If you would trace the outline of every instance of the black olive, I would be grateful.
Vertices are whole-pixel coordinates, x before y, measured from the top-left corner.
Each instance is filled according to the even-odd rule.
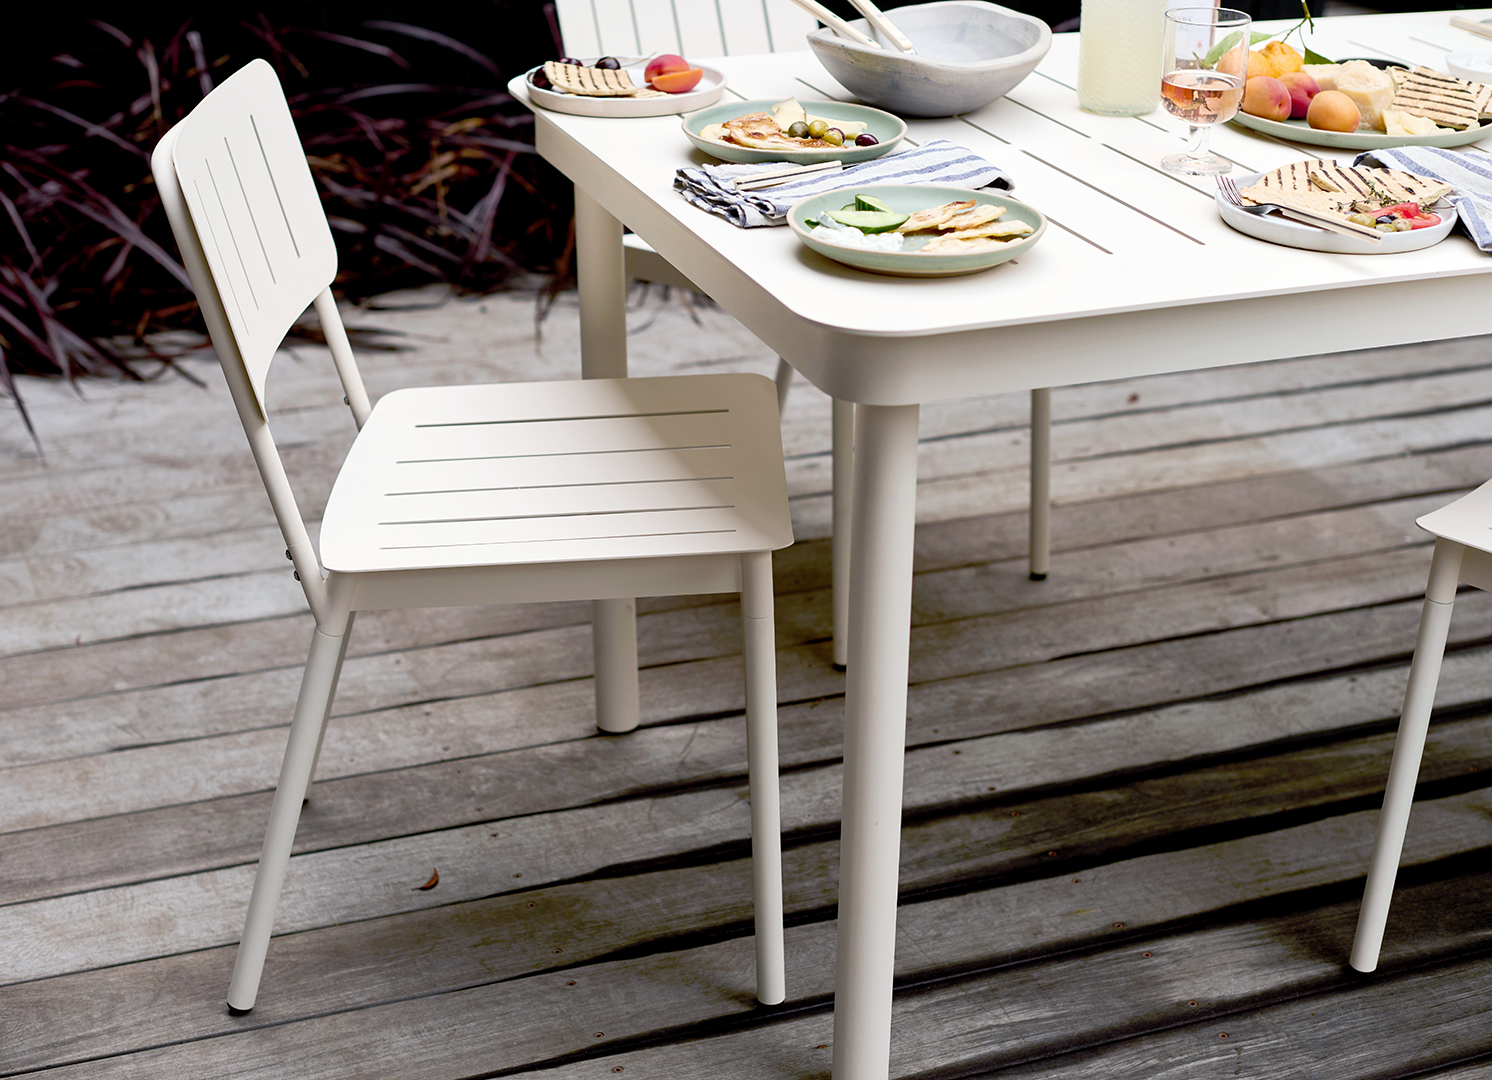
[[[565,57],[558,60],[557,63],[581,67],[585,66],[580,60],[567,57]]]
[[[872,146],[876,145],[880,142],[877,137],[867,132],[857,136],[854,143],[859,146]]]
[[[615,57],[601,57],[594,66],[599,69],[607,69],[612,70],[619,69],[622,65]]]
[[[530,81],[533,86],[540,89],[546,89],[550,88],[552,84],[541,68],[530,73]]]

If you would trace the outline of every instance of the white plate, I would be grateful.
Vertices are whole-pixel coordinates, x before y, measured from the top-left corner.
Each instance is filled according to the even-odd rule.
[[[1492,50],[1472,50],[1452,53],[1448,54],[1445,59],[1446,70],[1455,77],[1475,82],[1484,83],[1492,80]]]
[[[879,139],[875,145],[861,146],[850,143],[839,147],[829,146],[799,150],[782,149],[764,150],[743,147],[703,137],[701,133],[707,127],[757,112],[767,112],[782,99],[763,99],[728,103],[684,117],[682,127],[685,135],[700,150],[721,160],[738,163],[755,163],[785,161],[797,164],[810,164],[833,160],[850,164],[872,159],[886,154],[900,143],[907,133],[907,124],[896,116],[879,109],[848,102],[805,100],[799,102],[808,113],[838,120],[864,122],[867,132]]]
[[[1442,218],[1440,224],[1416,230],[1385,234],[1378,246],[1349,235],[1331,232],[1289,220],[1276,213],[1261,215],[1249,213],[1228,202],[1219,190],[1214,195],[1220,215],[1227,225],[1246,235],[1280,245],[1321,252],[1368,255],[1401,253],[1430,247],[1444,239],[1456,225],[1457,213],[1450,204],[1437,205],[1431,209]],[[1237,176],[1235,181],[1241,189],[1258,181],[1263,172]]]
[[[725,76],[718,70],[698,64],[703,73],[701,80],[691,91],[661,97],[591,97],[535,87],[529,78],[534,70],[543,70],[541,65],[525,74],[525,84],[530,100],[536,105],[554,111],[585,116],[610,117],[651,117],[685,113],[712,105],[722,96],[726,86]],[[647,88],[644,74],[649,57],[636,58],[619,58],[632,83],[641,88]],[[595,57],[586,61],[593,65]]]
[[[1484,124],[1477,128],[1426,135],[1390,135],[1373,131],[1361,131],[1346,133],[1310,129],[1305,120],[1273,121],[1239,112],[1232,119],[1231,123],[1291,142],[1340,149],[1365,150],[1409,146],[1458,147],[1492,136],[1492,124]]]

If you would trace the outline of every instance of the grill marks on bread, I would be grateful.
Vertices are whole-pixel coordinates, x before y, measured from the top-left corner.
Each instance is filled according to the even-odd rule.
[[[1389,107],[1429,119],[1438,125],[1461,130],[1477,126],[1492,106],[1492,87],[1459,79],[1424,67],[1416,67],[1398,85]]]

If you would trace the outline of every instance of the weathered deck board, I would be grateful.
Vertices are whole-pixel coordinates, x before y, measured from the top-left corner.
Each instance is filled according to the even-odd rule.
[[[736,610],[718,597],[642,602],[644,729],[621,739],[593,734],[586,605],[368,615],[359,619],[312,807],[305,813],[257,1010],[231,1019],[220,1004],[311,622],[281,558],[268,509],[216,381],[208,385],[39,386],[29,401],[51,454],[43,469],[12,417],[0,417],[0,807],[0,1075],[277,1076],[470,1075],[818,1077],[827,1074],[843,679],[828,666],[828,543],[803,542],[776,560],[789,950],[789,1007],[767,1011],[753,1004]],[[1412,519],[1492,475],[1492,365],[1480,340],[1059,389],[1054,576],[1039,586],[1025,581],[1025,396],[927,406],[923,418],[893,1076],[1261,1076],[1487,1075],[1492,1024],[1475,994],[1491,977],[1492,599],[1476,591],[1461,599],[1380,975],[1357,977],[1343,968],[1429,555]],[[527,296],[468,303],[361,315],[414,348],[366,355],[369,385],[573,376],[574,312],[563,299],[536,345]],[[271,380],[272,405],[305,506],[314,514],[351,431],[329,368],[305,348]],[[675,301],[633,340],[636,373],[773,368],[773,358],[716,310],[691,314]],[[804,387],[784,417],[799,538],[827,535],[828,402]],[[418,893],[433,864],[442,884]]]

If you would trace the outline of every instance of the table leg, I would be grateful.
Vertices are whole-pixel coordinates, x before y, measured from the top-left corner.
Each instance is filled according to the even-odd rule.
[[[627,376],[626,307],[627,285],[621,223],[578,186],[575,190],[576,262],[579,298],[582,374],[584,378],[622,378]],[[635,601],[631,599],[593,600],[593,643],[597,725],[603,732],[618,733],[634,730],[639,720]]]
[[[846,708],[833,1067],[833,1080],[885,1080],[888,1074],[897,904],[917,466],[918,406],[860,406],[856,408],[850,580],[850,626]]]
[[[833,664],[839,671],[847,667],[850,581],[851,515],[854,456],[854,403],[835,398],[832,403],[832,537],[831,541]]]
[[[1051,388],[1038,388],[1031,391],[1030,483],[1029,506],[1029,578],[1033,581],[1044,581],[1048,576],[1050,552]]]

